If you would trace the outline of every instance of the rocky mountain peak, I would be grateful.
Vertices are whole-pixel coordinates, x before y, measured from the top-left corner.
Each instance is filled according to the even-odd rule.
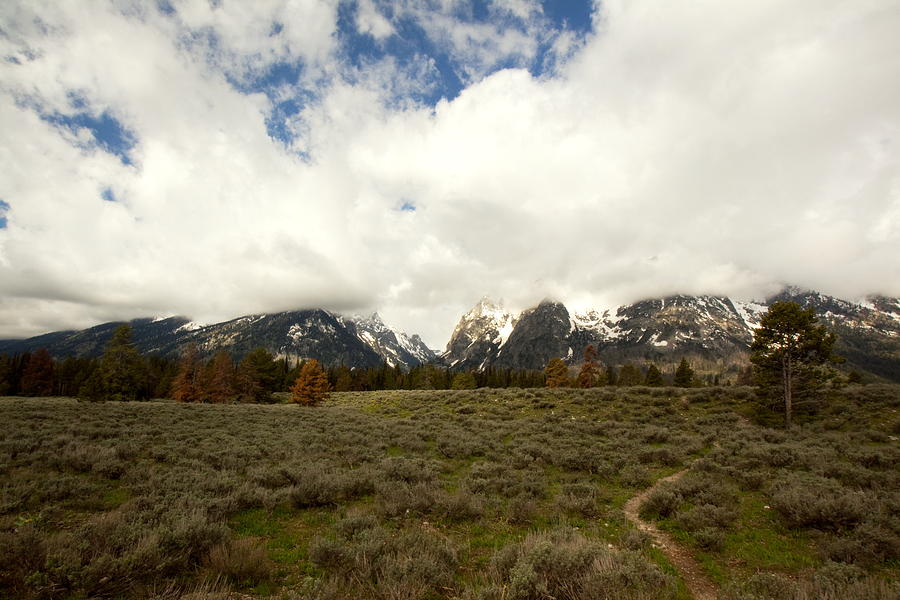
[[[485,296],[478,301],[460,320],[449,340],[443,357],[453,367],[464,369],[484,368],[483,357],[493,355],[506,341],[516,324],[516,318],[503,307],[502,301],[496,301]]]
[[[571,313],[562,303],[547,300],[517,316],[504,316],[513,329],[506,335],[491,339],[498,327],[485,322],[483,315],[491,312],[478,305],[461,320],[443,357],[446,363],[457,368],[484,368],[490,366],[521,369],[542,369],[553,356],[565,359],[571,364],[578,364],[586,345],[594,345],[604,362],[618,364],[628,361],[640,364],[652,361],[672,365],[684,356],[718,370],[739,369],[746,365],[754,330],[771,302],[788,299],[813,308],[821,320],[838,333],[838,353],[847,357],[849,364],[883,377],[900,382],[900,299],[871,296],[863,302],[851,302],[794,286],[763,302],[749,301],[709,295],[694,296],[678,295],[647,299],[612,309],[585,309]]]

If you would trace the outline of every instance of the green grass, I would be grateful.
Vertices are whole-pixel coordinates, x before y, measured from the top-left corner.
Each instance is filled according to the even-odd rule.
[[[219,545],[245,539],[260,544],[272,565],[265,578],[220,583],[246,594],[279,598],[380,597],[451,598],[495,597],[507,585],[497,569],[516,547],[527,554],[534,539],[565,539],[559,566],[578,564],[578,553],[608,554],[608,564],[625,564],[637,556],[632,578],[614,582],[624,598],[641,596],[642,585],[652,585],[658,597],[690,597],[664,555],[648,545],[631,551],[622,546],[631,526],[623,519],[622,505],[643,487],[636,474],[652,482],[699,458],[710,486],[720,491],[705,499],[701,488],[679,506],[681,513],[711,499],[734,508],[735,518],[724,526],[722,549],[708,552],[697,547],[696,532],[684,528],[677,515],[659,523],[692,550],[716,582],[742,585],[760,571],[800,579],[825,567],[824,548],[852,539],[853,529],[791,530],[773,506],[773,481],[814,473],[835,478],[836,489],[864,489],[872,506],[864,522],[889,537],[891,526],[872,515],[887,514],[891,495],[900,488],[900,455],[893,425],[882,418],[900,406],[898,387],[847,392],[840,431],[829,430],[812,416],[789,434],[739,422],[739,415],[752,414],[746,389],[662,389],[407,391],[335,394],[321,406],[269,405],[182,405],[170,402],[85,404],[65,399],[0,399],[0,485],[0,564],[28,566],[0,572],[0,598],[131,597],[148,588],[190,591],[205,577],[217,578],[207,557]],[[863,570],[885,582],[900,578],[897,558],[871,555]],[[742,489],[746,472],[764,471],[764,483],[757,489]],[[142,547],[139,540],[152,540],[167,551],[157,555]],[[124,587],[97,583],[113,572]],[[329,540],[331,546],[311,555],[316,540]],[[572,581],[589,581],[588,570],[571,573]],[[650,574],[657,566],[668,578],[655,581]],[[432,573],[449,569],[450,583]],[[85,539],[91,551],[72,551]]]
[[[735,557],[744,572],[751,573],[759,571],[779,571],[794,572],[816,565],[819,561],[812,541],[806,532],[789,530],[781,524],[775,511],[766,507],[766,501],[761,493],[743,495],[741,499],[740,516],[734,530],[728,533],[722,555]]]

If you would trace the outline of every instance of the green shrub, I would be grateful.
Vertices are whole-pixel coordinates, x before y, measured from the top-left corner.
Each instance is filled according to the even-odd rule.
[[[649,493],[649,495],[640,508],[640,515],[644,518],[666,518],[674,514],[682,501],[681,495],[673,489],[672,485],[661,485]]]
[[[729,508],[721,507],[710,504],[703,504],[678,513],[676,516],[676,520],[680,527],[688,531],[697,532],[704,529],[715,528],[726,528],[730,526],[737,517],[736,512]]]
[[[629,487],[641,488],[649,486],[651,482],[650,472],[644,467],[637,465],[628,465],[621,470],[620,477],[622,484]]]
[[[599,512],[599,505],[602,499],[596,487],[593,485],[585,483],[574,483],[570,484],[564,484],[558,497],[557,502],[564,511],[572,512],[588,518],[597,516]]]
[[[453,584],[453,577],[457,567],[457,550],[445,537],[429,529],[417,528],[404,529],[399,532],[389,532],[381,528],[372,528],[363,530],[351,540],[338,541],[316,538],[310,545],[310,558],[318,566],[324,569],[331,580],[340,583],[343,590],[342,597],[368,597],[373,590],[389,593],[390,597],[415,599],[437,597],[440,590],[449,589]]]
[[[627,598],[651,594],[655,598],[665,599],[674,597],[676,589],[672,578],[660,572],[656,566],[646,562],[637,554],[612,551],[577,534],[565,530],[531,534],[521,542],[508,545],[496,552],[491,562],[491,580],[481,596],[487,598],[505,598],[521,600],[543,600],[547,598],[567,598],[573,600],[604,598]]]
[[[701,549],[719,552],[725,547],[725,534],[721,529],[713,527],[704,527],[694,533],[694,540]]]
[[[846,529],[859,523],[865,515],[870,513],[877,502],[870,494],[841,487],[836,481],[815,476],[798,474],[776,482],[772,493],[771,504],[781,515],[788,525],[795,527],[810,527],[835,530]]]

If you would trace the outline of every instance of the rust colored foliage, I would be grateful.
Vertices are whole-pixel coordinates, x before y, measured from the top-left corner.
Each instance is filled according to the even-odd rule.
[[[181,402],[201,402],[203,394],[201,377],[202,373],[202,365],[199,359],[196,345],[191,343],[184,350],[179,366],[179,370],[172,384],[172,396],[174,400]]]
[[[305,361],[298,376],[291,388],[293,402],[305,405],[314,405],[328,397],[331,390],[326,374],[316,359]]]

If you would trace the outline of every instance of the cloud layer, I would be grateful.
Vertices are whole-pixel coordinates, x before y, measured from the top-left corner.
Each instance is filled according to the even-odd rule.
[[[498,0],[477,20],[459,3],[306,2],[174,2],[163,11],[138,3],[6,2],[0,13],[0,337],[17,336],[135,316],[179,314],[210,322],[243,314],[318,306],[345,311],[380,310],[387,320],[441,347],[461,313],[485,293],[522,307],[549,295],[580,304],[602,305],[673,293],[712,293],[757,298],[788,282],[851,298],[874,292],[900,296],[900,36],[900,10],[893,0],[659,3],[649,0],[603,2],[587,35],[552,21],[537,1]],[[117,122],[127,143],[110,146],[92,122]],[[452,78],[460,92],[437,100]]]

